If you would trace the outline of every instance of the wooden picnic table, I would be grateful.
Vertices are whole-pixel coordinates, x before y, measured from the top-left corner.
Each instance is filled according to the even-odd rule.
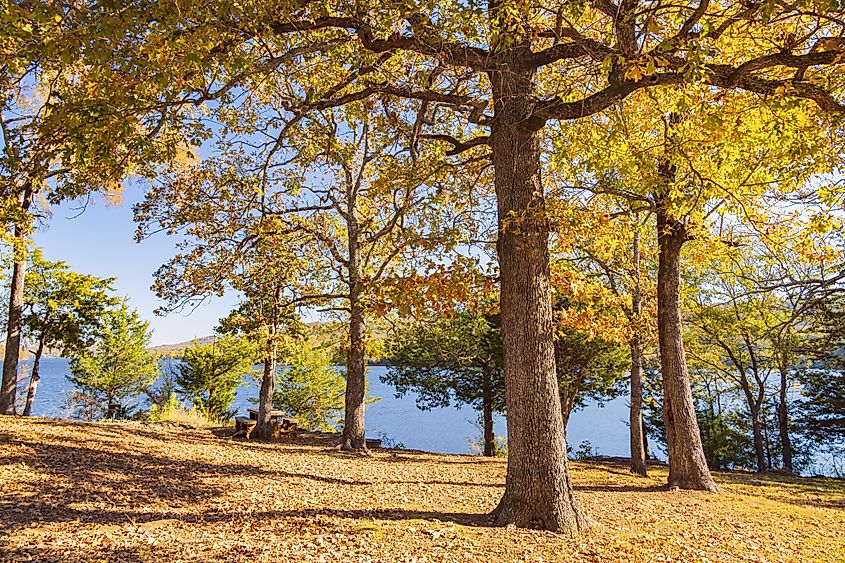
[[[295,422],[295,420],[291,418],[286,417],[286,412],[279,410],[272,410],[270,413],[270,418],[275,419],[280,422]],[[254,420],[258,420],[259,409],[253,408],[246,409],[250,415],[250,419]]]
[[[274,437],[280,437],[283,435],[295,435],[297,428],[297,423],[296,419],[286,417],[285,411],[273,410],[270,414],[271,420],[274,424]],[[253,431],[256,427],[259,410],[251,408],[247,410],[249,414],[249,418],[243,417],[236,417],[236,429],[238,433],[243,433],[248,441]]]

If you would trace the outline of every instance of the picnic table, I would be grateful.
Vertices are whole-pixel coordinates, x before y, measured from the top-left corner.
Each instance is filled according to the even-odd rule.
[[[273,429],[274,438],[279,438],[283,435],[288,434],[295,434],[297,427],[297,422],[295,419],[286,417],[286,412],[278,410],[272,410],[270,413],[271,422]],[[236,429],[237,433],[243,433],[248,441],[257,424],[259,409],[248,408],[249,417],[236,417]]]
[[[286,412],[279,410],[271,410],[270,415],[271,420],[296,422],[294,419],[286,417]],[[255,408],[250,408],[246,410],[249,414],[249,418],[253,420],[257,420],[259,412],[259,409]]]

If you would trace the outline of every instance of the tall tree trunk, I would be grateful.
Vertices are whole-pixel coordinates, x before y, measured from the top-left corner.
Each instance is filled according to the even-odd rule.
[[[2,377],[2,387],[0,391],[0,414],[15,415],[16,404],[17,374],[20,353],[25,271],[27,251],[26,244],[28,229],[18,224],[14,230],[14,238],[15,244],[12,274],[9,291],[9,299],[7,331]],[[28,186],[24,191],[19,202],[23,213],[27,214],[32,201],[32,189]]]
[[[40,379],[40,363],[46,343],[46,335],[44,331],[42,331],[34,359],[26,401],[23,416],[30,416],[31,414],[32,407]]]
[[[496,456],[495,436],[493,426],[493,393],[490,372],[490,368],[485,365],[482,368],[482,414],[483,436],[483,455],[489,457]]]
[[[786,369],[780,368],[780,377],[779,400],[777,410],[779,429],[779,436],[781,444],[783,467],[786,471],[793,472],[792,447],[789,432],[789,421],[787,395],[788,386]]]
[[[642,410],[643,401],[642,392],[642,354],[638,335],[634,336],[630,342],[632,362],[631,373],[630,418],[629,417],[631,457],[631,472],[643,476],[647,475],[645,442],[643,429]]]
[[[657,224],[659,251],[658,280],[658,325],[660,356],[664,399],[664,422],[666,429],[669,460],[669,487],[718,491],[717,487],[709,471],[704,453],[693,400],[682,335],[682,322],[680,302],[680,257],[682,247],[687,238],[684,225],[670,217],[666,208],[668,203],[658,196],[657,201]],[[664,175],[674,175],[674,171],[667,171],[664,164]]]
[[[642,397],[643,388],[642,381],[642,355],[640,338],[638,333],[639,327],[639,320],[642,311],[640,287],[640,239],[639,224],[634,232],[632,263],[633,261],[634,286],[631,296],[631,318],[634,323],[634,333],[630,339],[631,359],[630,406],[629,418],[631,461],[631,472],[643,476],[647,476],[646,457],[643,428],[642,408],[643,404]]]
[[[751,418],[752,425],[752,440],[755,453],[756,470],[759,473],[765,472],[767,465],[766,460],[761,417],[760,403],[756,401],[747,376],[744,371],[740,370],[740,376],[739,383],[744,395]]]
[[[257,420],[255,431],[256,436],[263,439],[268,439],[272,436],[271,415],[273,406],[272,401],[275,388],[277,352],[277,344],[276,339],[279,320],[279,302],[281,294],[281,289],[278,285],[275,291],[268,330],[268,338],[263,361],[263,371],[261,385],[259,393],[259,404]]]
[[[345,404],[345,418],[342,441],[342,450],[366,452],[365,429],[365,378],[366,364],[364,330],[363,311],[356,288],[350,295],[351,311],[349,328],[350,332],[350,347],[347,359],[347,378]]]
[[[495,436],[493,425],[493,393],[489,366],[482,366],[482,375],[483,379],[482,384],[482,414],[483,436],[483,455],[489,457],[496,456]]]
[[[644,455],[644,460],[654,459],[650,455],[649,450],[648,435],[647,428],[643,417],[641,428],[641,433],[643,445]]]
[[[574,499],[569,473],[554,356],[547,219],[541,178],[539,139],[529,120],[534,103],[534,71],[519,64],[521,50],[513,50],[510,63],[490,73],[495,111],[491,140],[499,223],[498,251],[500,270],[501,311],[508,424],[508,460],[505,492],[494,513],[497,523],[572,533],[588,528],[588,520]]]
[[[365,387],[366,355],[364,329],[364,313],[361,301],[361,263],[359,233],[357,214],[357,197],[358,183],[352,181],[347,187],[347,208],[346,217],[348,241],[348,270],[350,315],[349,324],[349,349],[347,357],[347,376],[345,402],[345,418],[342,439],[341,449],[366,453],[365,426]]]
[[[759,405],[755,405],[751,407],[752,425],[752,433],[756,462],[756,472],[761,473],[766,471],[768,466],[767,464],[761,416],[761,410]]]

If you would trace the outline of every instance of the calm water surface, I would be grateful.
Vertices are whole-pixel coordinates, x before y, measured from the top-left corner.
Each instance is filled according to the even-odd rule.
[[[472,453],[470,441],[479,439],[481,434],[477,413],[469,408],[450,407],[422,411],[416,407],[414,394],[408,394],[401,398],[396,398],[394,388],[381,382],[379,376],[385,373],[386,367],[374,366],[369,368],[368,374],[370,395],[381,399],[368,406],[366,416],[367,436],[372,437],[384,437],[407,448],[446,453]],[[628,456],[627,402],[624,397],[601,405],[591,404],[571,417],[567,433],[568,443],[575,447],[583,441],[589,441],[597,454],[616,456]],[[33,408],[34,416],[66,418],[68,413],[64,403],[73,386],[66,378],[68,363],[66,359],[44,358],[41,366],[42,376]],[[258,384],[249,378],[238,391],[235,405],[242,414],[252,405],[248,399],[258,397]],[[495,419],[495,433],[502,436],[506,435],[506,424],[503,416]],[[31,360],[22,363],[27,374]]]

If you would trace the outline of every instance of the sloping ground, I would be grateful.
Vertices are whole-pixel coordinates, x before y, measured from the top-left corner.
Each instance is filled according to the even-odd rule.
[[[832,480],[780,478],[719,474],[723,494],[660,491],[666,476],[661,468],[649,479],[632,478],[621,465],[573,463],[573,476],[579,499],[596,522],[595,530],[574,539],[539,531],[488,527],[485,516],[501,495],[505,469],[504,460],[404,452],[378,452],[370,458],[350,457],[319,444],[297,443],[282,445],[247,443],[196,430],[128,423],[85,424],[42,419],[26,420],[0,416],[0,561],[241,561],[602,561],[845,561],[845,482]]]

